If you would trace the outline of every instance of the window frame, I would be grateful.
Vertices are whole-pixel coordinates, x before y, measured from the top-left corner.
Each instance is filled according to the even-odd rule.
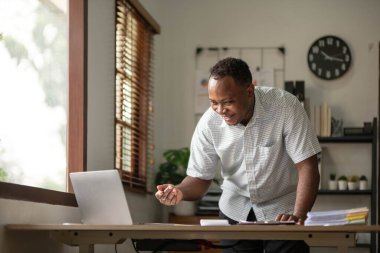
[[[67,152],[68,167],[66,177],[67,180],[69,172],[86,171],[86,152],[87,154],[86,139],[87,119],[86,115],[87,93],[86,68],[87,22],[87,0],[68,0],[68,10],[69,48],[68,52],[69,56],[69,74],[68,117],[68,141]],[[5,182],[0,182],[0,198],[19,200],[67,206],[78,206],[70,183],[67,186],[68,192],[62,192],[35,187]]]

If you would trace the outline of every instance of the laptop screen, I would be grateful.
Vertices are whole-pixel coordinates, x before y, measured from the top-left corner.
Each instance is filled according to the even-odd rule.
[[[113,169],[113,170],[92,171],[84,172],[76,172],[70,173],[70,176],[76,198],[82,217],[82,223],[87,224],[95,224],[128,225],[132,224],[132,219],[125,194],[118,171]]]

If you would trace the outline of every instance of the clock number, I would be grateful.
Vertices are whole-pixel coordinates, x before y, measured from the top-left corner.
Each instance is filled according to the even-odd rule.
[[[313,61],[314,59],[314,55],[313,54],[309,54],[309,61]]]
[[[322,74],[322,69],[320,68],[318,68],[318,75],[321,76]]]
[[[335,76],[339,76],[340,75],[340,71],[337,67],[335,70]]]
[[[319,40],[319,45],[320,47],[324,47],[325,45],[325,41],[323,40]]]
[[[314,54],[318,54],[319,52],[319,47],[317,46],[313,46],[312,51]]]
[[[331,77],[331,72],[330,71],[326,71],[326,78],[330,79]]]
[[[327,38],[327,44],[329,45],[333,45],[333,40],[334,42],[333,38]]]
[[[340,47],[340,41],[338,40],[336,40],[336,47]]]
[[[313,62],[311,66],[313,68],[311,69],[315,71],[317,67],[316,65],[317,64]]]
[[[344,62],[341,66],[341,68],[344,72],[346,68],[346,67],[345,63]]]
[[[345,61],[348,62],[350,61],[350,55],[345,55]]]
[[[345,45],[343,48],[343,54],[346,54],[347,50],[347,47]]]

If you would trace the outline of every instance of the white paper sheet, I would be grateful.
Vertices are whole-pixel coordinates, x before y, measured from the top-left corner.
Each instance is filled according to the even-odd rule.
[[[224,219],[201,219],[200,221],[200,225],[203,226],[229,226],[228,220]]]

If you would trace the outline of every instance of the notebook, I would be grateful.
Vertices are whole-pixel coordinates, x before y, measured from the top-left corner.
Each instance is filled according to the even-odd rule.
[[[87,224],[97,224],[102,225],[106,224],[111,225],[132,225],[132,219],[125,194],[118,171],[113,169],[113,170],[90,171],[86,172],[76,172],[70,173],[71,182],[73,186],[74,192],[82,218],[82,223]]]

